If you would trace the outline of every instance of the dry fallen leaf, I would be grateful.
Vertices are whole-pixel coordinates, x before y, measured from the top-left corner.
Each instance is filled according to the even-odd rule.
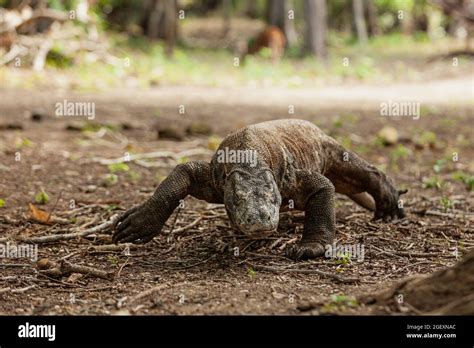
[[[31,203],[29,203],[30,212],[29,213],[29,219],[43,224],[47,224],[50,225],[54,223],[50,217],[50,213],[44,211],[39,209],[34,205]]]

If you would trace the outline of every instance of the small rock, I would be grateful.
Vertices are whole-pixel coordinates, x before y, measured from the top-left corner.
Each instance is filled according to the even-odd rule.
[[[87,185],[84,189],[83,187],[83,192],[86,193],[92,193],[96,191],[97,190],[97,186],[95,185]]]
[[[41,270],[43,270],[51,268],[53,264],[52,263],[48,258],[44,258],[37,261],[37,268]]]
[[[10,122],[12,123],[6,123],[0,124],[0,130],[23,130],[23,125],[20,123]]]
[[[67,124],[65,129],[69,131],[82,131],[84,127],[84,123],[80,122],[72,122]]]
[[[44,117],[43,113],[42,113],[38,111],[32,111],[30,115],[30,120],[34,122],[40,122],[42,121]]]
[[[158,127],[158,139],[166,139],[170,140],[183,141],[185,138],[185,133],[182,128],[176,126],[172,126],[170,125],[168,126]]]
[[[383,141],[384,145],[393,145],[397,143],[398,141],[398,134],[397,130],[393,127],[386,126],[381,129],[378,134],[379,138]]]
[[[116,303],[116,301],[112,298],[107,298],[105,301],[106,304],[109,305],[115,305]]]

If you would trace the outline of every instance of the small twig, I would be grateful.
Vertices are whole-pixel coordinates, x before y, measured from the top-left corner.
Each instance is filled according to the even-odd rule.
[[[347,277],[343,277],[339,275],[332,273],[311,269],[299,269],[289,268],[289,269],[274,267],[259,265],[254,265],[250,263],[249,264],[252,268],[256,270],[267,271],[275,273],[292,273],[311,274],[315,274],[329,278],[331,278],[341,283],[354,283],[362,281],[357,278]]]
[[[28,264],[20,264],[14,263],[10,264],[0,263],[0,267],[6,268],[13,267],[33,267],[32,265]]]
[[[37,286],[36,284],[32,284],[32,285],[22,288],[17,289],[13,289],[12,288],[11,293],[23,293],[27,291],[36,287]]]
[[[116,278],[118,279],[121,273],[121,272],[123,269],[127,264],[130,258],[129,256],[127,259],[122,265],[117,273]]]
[[[182,209],[181,205],[180,205],[177,210],[176,215],[175,213],[175,218],[168,233],[168,234],[172,234],[173,231],[176,223],[178,219],[180,213]]]
[[[427,215],[443,217],[447,217],[453,219],[462,218],[470,221],[474,221],[474,216],[469,214],[465,214],[445,213],[432,210],[416,210],[411,212],[418,215]]]
[[[179,233],[187,230],[197,225],[202,219],[202,217],[199,217],[194,220],[194,221],[187,225],[176,229],[173,231],[172,232],[174,233]],[[171,233],[171,231],[169,232],[170,233]]]
[[[104,279],[110,280],[114,277],[113,273],[100,270],[88,266],[73,264],[65,260],[63,260],[58,263],[51,261],[47,260],[41,263],[40,272],[45,275],[50,276],[54,278],[58,278],[69,275],[73,273],[78,273],[92,276]]]
[[[103,231],[112,226],[118,216],[119,215],[113,215],[110,219],[99,225],[84,231],[63,234],[59,234],[43,236],[27,238],[20,238],[21,241],[27,243],[35,243],[39,244],[44,243],[48,243],[72,239],[80,237],[84,237],[98,232]]]

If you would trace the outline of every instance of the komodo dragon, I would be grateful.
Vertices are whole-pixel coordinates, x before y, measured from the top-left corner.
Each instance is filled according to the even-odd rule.
[[[389,178],[381,171],[342,146],[312,123],[302,120],[288,119],[264,122],[248,126],[239,130],[225,138],[210,163],[203,161],[193,161],[178,165],[158,187],[152,197],[142,204],[127,211],[115,222],[113,239],[115,243],[123,242],[144,243],[148,242],[161,231],[165,223],[182,199],[189,195],[213,203],[224,203],[229,218],[233,226],[245,233],[256,233],[275,230],[278,225],[280,208],[291,207],[305,211],[304,229],[301,241],[287,248],[286,255],[295,260],[313,258],[324,254],[326,244],[332,244],[335,233],[335,192],[344,194],[365,208],[375,212],[374,219],[382,219],[386,222],[406,216],[398,203],[401,191],[397,191]],[[255,154],[255,161],[248,161],[252,157],[236,156],[235,154]],[[234,156],[222,156],[223,151],[231,154],[234,150]]]

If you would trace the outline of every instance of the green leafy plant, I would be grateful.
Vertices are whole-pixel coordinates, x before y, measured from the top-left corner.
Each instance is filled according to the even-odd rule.
[[[247,269],[247,273],[249,277],[253,279],[255,278],[257,273],[256,272],[252,267],[248,267]]]
[[[444,159],[438,159],[433,166],[433,169],[436,174],[440,173],[444,167],[446,163],[446,160]]]
[[[347,265],[351,263],[351,253],[346,251],[347,252],[341,252],[336,255],[337,256],[334,261],[336,264],[343,265]]]
[[[49,202],[49,195],[43,190],[45,189],[41,189],[41,191],[36,194],[35,197],[35,202],[39,204],[45,204]]]
[[[358,302],[354,297],[341,294],[332,294],[329,302],[324,304],[321,310],[322,313],[330,313],[338,310],[342,310],[348,307],[355,307],[360,306]]]
[[[435,133],[434,133],[430,131],[423,131],[418,138],[416,142],[419,145],[424,147],[425,146],[434,146],[436,143],[437,138]]]
[[[117,265],[119,262],[119,258],[115,255],[108,255],[107,257],[107,261],[113,265]]]
[[[26,148],[27,147],[31,147],[33,145],[32,141],[27,138],[20,138],[16,140],[15,147],[18,149]]]
[[[411,153],[411,152],[408,148],[401,144],[400,143],[397,147],[390,152],[390,156],[392,159],[392,160],[396,162],[397,161],[400,159],[406,159]]]
[[[440,201],[444,209],[447,210],[453,207],[453,202],[447,197],[442,197]]]
[[[126,163],[120,162],[122,163],[116,163],[110,164],[109,163],[108,168],[111,173],[121,172],[125,172],[129,171],[130,168],[129,167]]]
[[[454,180],[460,181],[466,185],[466,189],[469,191],[473,191],[474,189],[474,175],[468,175],[468,174],[461,171],[454,172],[452,176]]]
[[[444,188],[445,184],[443,180],[436,175],[429,178],[424,181],[423,186],[425,188],[434,188],[439,190],[443,188]]]
[[[118,209],[118,205],[116,204],[110,204],[106,206],[106,210],[109,212],[111,212]]]
[[[112,186],[118,183],[118,175],[109,173],[105,175],[104,182],[105,186]]]

